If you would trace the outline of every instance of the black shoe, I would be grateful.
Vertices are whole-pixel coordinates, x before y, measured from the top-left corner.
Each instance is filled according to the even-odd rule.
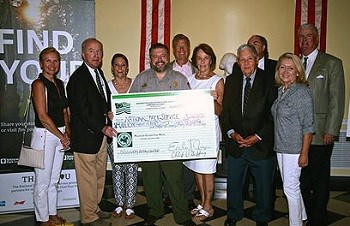
[[[224,223],[224,226],[236,226],[237,221],[229,218],[227,218]]]
[[[192,220],[188,220],[182,223],[181,224],[181,225],[186,226],[196,226],[196,225]]]
[[[98,218],[105,219],[109,219],[111,217],[111,213],[100,210],[101,211],[97,212],[97,215],[100,217]]]
[[[151,215],[147,215],[142,223],[142,225],[147,225],[151,226],[149,225],[154,225],[156,221],[162,218],[163,217],[158,217]]]
[[[197,208],[196,204],[194,203],[193,199],[189,199],[188,202],[188,206],[189,210],[191,210]]]
[[[163,205],[166,207],[171,207],[171,201],[169,197],[170,196],[166,196],[163,200]]]
[[[264,222],[258,221],[256,222],[256,226],[268,226],[268,222]]]

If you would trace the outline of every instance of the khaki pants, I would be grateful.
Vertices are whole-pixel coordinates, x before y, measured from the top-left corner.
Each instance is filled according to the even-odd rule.
[[[81,223],[89,223],[94,221],[99,218],[96,212],[100,211],[98,205],[101,200],[104,191],[106,171],[107,159],[107,141],[106,136],[103,141],[99,151],[95,154],[90,154],[74,152],[74,159],[76,174],[79,195],[80,207]]]

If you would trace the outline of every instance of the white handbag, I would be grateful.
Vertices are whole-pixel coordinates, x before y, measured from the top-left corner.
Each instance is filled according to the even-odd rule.
[[[20,154],[17,165],[20,165],[37,168],[42,169],[44,169],[44,156],[45,142],[47,141],[44,141],[43,149],[42,150],[34,149],[29,146],[24,145],[25,139],[25,135],[27,130],[28,120],[29,111],[31,103],[31,98],[29,95],[28,102],[28,103],[26,111],[26,119],[25,126],[23,134],[21,150],[20,149]],[[45,89],[45,95],[46,93],[46,87]]]
[[[44,150],[40,150],[34,149],[28,146],[25,146],[23,143],[20,152],[20,154],[18,162],[18,165],[20,165],[37,168],[42,169],[44,169]]]

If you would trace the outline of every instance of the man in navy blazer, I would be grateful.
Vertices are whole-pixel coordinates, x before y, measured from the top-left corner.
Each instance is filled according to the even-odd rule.
[[[317,28],[312,24],[304,24],[299,29],[299,46],[302,54],[300,59],[306,64],[305,72],[312,94],[314,105],[314,115],[316,130],[308,154],[308,165],[302,169],[301,176],[301,189],[308,218],[308,225],[317,226],[328,225],[327,218],[327,207],[330,191],[329,187],[330,179],[330,161],[334,144],[335,137],[338,136],[342,123],[344,111],[345,99],[345,86],[343,65],[341,60],[329,54],[318,51],[319,37]]]
[[[271,76],[274,80],[276,70],[277,62],[278,61],[269,58],[268,45],[266,38],[260,35],[254,35],[249,38],[249,39],[247,43],[252,45],[256,48],[258,55],[259,60],[258,61],[258,68],[265,70],[268,76]]]
[[[258,61],[257,51],[253,45],[245,44],[238,48],[237,53],[239,66],[242,73],[233,74],[227,77],[225,85],[225,89],[223,101],[222,126],[222,132],[227,138],[225,142],[228,155],[227,198],[227,218],[224,225],[231,226],[243,218],[243,211],[242,188],[248,166],[250,166],[256,182],[256,199],[257,203],[253,215],[254,220],[260,225],[266,225],[271,217],[271,209],[273,182],[276,164],[275,155],[273,150],[274,140],[273,120],[271,113],[271,107],[277,95],[277,89],[272,78],[267,76],[265,72],[257,67]],[[251,88],[248,102],[244,94],[249,81]]]
[[[104,189],[105,181],[107,158],[107,137],[113,137],[116,131],[111,127],[111,123],[106,114],[110,111],[110,91],[101,69],[103,54],[103,47],[101,42],[94,38],[88,38],[82,44],[82,53],[83,63],[72,75],[69,80],[67,87],[67,92],[71,116],[71,148],[74,152],[74,159],[79,196],[80,206],[81,223],[85,225],[94,226],[100,226],[111,225],[111,223],[103,219],[109,218],[111,214],[100,210],[98,205],[101,200]]]

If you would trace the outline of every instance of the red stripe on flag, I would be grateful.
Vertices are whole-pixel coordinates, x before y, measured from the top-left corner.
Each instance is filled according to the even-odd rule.
[[[159,7],[159,0],[151,0],[153,1],[152,6],[152,21],[151,44],[157,43],[158,41],[158,27]]]
[[[308,0],[308,6],[307,10],[308,18],[308,23],[315,24],[315,0]]]
[[[299,49],[299,45],[298,30],[301,25],[301,16],[302,8],[301,4],[302,0],[296,0],[295,18],[294,36],[294,53],[298,55],[300,53]]]
[[[146,41],[146,27],[147,9],[147,0],[142,0],[141,7],[141,37],[140,50],[139,67],[139,71],[142,72],[145,68],[145,57],[146,51],[145,53]]]
[[[326,50],[326,44],[327,26],[327,4],[328,4],[327,0],[322,0],[322,15],[321,19],[320,34],[320,51],[325,52]]]
[[[165,8],[164,17],[165,15],[164,24],[165,28],[164,29],[164,43],[170,50],[170,31],[171,25],[170,27],[171,17],[171,0],[165,0]]]

